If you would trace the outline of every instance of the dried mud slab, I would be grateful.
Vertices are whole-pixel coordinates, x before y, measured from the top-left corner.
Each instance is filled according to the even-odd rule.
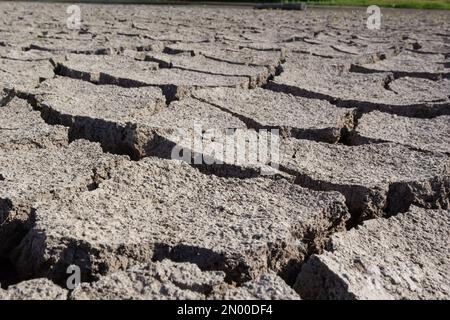
[[[84,81],[60,77],[42,82],[38,91],[34,92],[34,100],[44,119],[49,123],[68,126],[71,139],[83,138],[101,143],[104,149],[117,153],[134,154],[139,142],[135,141],[136,133],[140,125],[147,128],[147,123],[153,116],[166,107],[165,100],[161,90],[157,87],[127,88],[111,85],[97,85]],[[141,143],[147,144],[154,134],[150,132],[147,140]]]
[[[331,238],[329,250],[320,255],[313,255],[303,267],[294,288],[306,299],[447,299],[450,294],[450,278],[448,272],[450,261],[448,254],[448,246],[450,215],[450,210],[427,210],[413,206],[408,212],[386,219],[366,221],[363,226],[344,233],[337,233]]]
[[[288,62],[291,58],[295,58],[299,54],[305,54],[325,59],[332,59],[344,61],[348,63],[352,62],[357,63],[365,63],[374,62],[391,57],[396,56],[400,50],[398,46],[387,43],[381,44],[375,44],[372,42],[367,42],[359,43],[354,41],[354,39],[347,41],[338,39],[338,37],[329,39],[322,41],[305,37],[301,37],[298,39],[291,39],[281,45],[287,50],[286,59]]]
[[[446,42],[444,37],[434,37],[434,39],[426,39],[422,38],[412,42],[407,48],[411,53],[421,54],[425,56],[438,54],[442,54],[447,56],[450,51],[450,45]]]
[[[166,107],[166,102],[161,90],[156,87],[128,88],[124,88],[112,85],[96,85],[88,82],[62,77],[58,77],[53,79],[47,80],[40,85],[39,89],[35,91],[39,97],[38,102],[50,108],[54,107],[56,112],[60,113],[61,116],[70,114],[85,118],[89,117],[94,118],[99,118],[109,121],[113,120],[120,124],[125,124],[128,122],[135,122],[144,121]],[[52,112],[43,110],[44,117],[47,117],[45,112]]]
[[[44,202],[54,199],[63,198],[68,195],[78,192],[95,189],[99,182],[108,178],[108,173],[120,158],[116,156],[108,155],[103,153],[99,145],[84,141],[77,141],[66,147],[46,149],[30,149],[26,148],[14,150],[0,150],[0,254],[7,254],[16,246],[32,223],[34,210],[40,202]]]
[[[128,155],[136,160],[149,156],[155,156],[168,159],[182,159],[201,168],[203,171],[223,176],[237,176],[242,177],[257,176],[263,171],[278,175],[286,175],[268,167],[267,161],[239,161],[237,152],[243,150],[257,154],[258,143],[244,145],[251,134],[257,132],[248,130],[248,123],[234,114],[208,103],[192,98],[186,98],[179,101],[174,101],[165,107],[160,89],[154,87],[126,88],[110,85],[97,85],[81,80],[60,77],[43,82],[38,91],[30,94],[45,121],[49,123],[68,126],[70,139],[86,139],[101,143],[103,149],[110,152]],[[335,140],[341,129],[333,129],[317,130],[317,137],[311,134],[312,138]],[[267,146],[271,138],[267,135],[259,140]],[[238,150],[239,142],[243,148]]]
[[[246,123],[248,128],[259,129],[270,129],[275,128],[280,130],[282,135],[328,142],[333,143],[338,141],[343,131],[351,130],[353,126],[353,109],[344,109],[335,107],[326,101],[314,99],[308,99],[262,89],[249,90],[220,88],[193,91],[192,96],[205,102],[211,103],[221,109],[232,114]]]
[[[354,143],[393,142],[413,147],[417,149],[450,154],[450,116],[444,116],[428,119],[418,119],[405,117],[375,111],[362,115],[358,121],[358,125],[355,130],[357,136],[352,139]]]
[[[160,68],[171,68],[199,72],[211,75],[227,76],[246,77],[249,79],[249,85],[251,89],[265,84],[270,75],[269,70],[263,66],[259,66],[239,65],[207,58],[200,55],[193,56],[184,54],[172,54],[172,55],[161,53],[146,53],[144,56],[144,60],[158,63]]]
[[[137,159],[151,155],[155,155],[165,158],[170,158],[172,149],[179,141],[177,131],[184,131],[184,135],[189,135],[196,123],[204,129],[246,128],[245,123],[232,115],[210,105],[191,98],[186,98],[181,101],[175,101],[166,107],[164,97],[161,90],[155,87],[127,88],[111,85],[97,85],[84,81],[60,77],[43,82],[35,96],[37,107],[46,121],[55,124],[61,124],[69,127],[71,138],[82,138],[101,143],[103,148],[114,152],[128,154]]]
[[[62,33],[56,34],[51,34],[47,33],[44,37],[25,41],[20,45],[25,52],[34,51],[39,51],[43,54],[52,55],[60,55],[72,53],[75,54],[98,55],[113,55],[128,50],[151,51],[155,50],[160,52],[164,48],[164,44],[158,41],[145,38],[138,34],[134,35],[127,34],[127,30],[115,31],[109,29],[105,30],[98,30],[99,33],[93,34],[78,34],[72,37]]]
[[[350,72],[346,63],[337,61],[333,62],[325,62],[316,57],[303,55],[287,61],[283,66],[283,72],[267,85],[270,89],[305,97],[327,100],[342,107],[356,107],[365,112],[374,110],[378,110],[401,115],[419,117],[430,117],[449,113],[449,99],[447,95],[448,90],[443,90],[449,86],[448,80],[442,80],[437,84],[431,80],[403,78],[394,80],[392,74],[386,73],[379,73],[367,74]]]
[[[347,204],[354,219],[358,221],[406,211],[412,203],[429,208],[449,208],[450,174],[450,161],[447,155],[436,153],[425,153],[412,150],[404,146],[390,143],[369,144],[356,146],[333,145],[304,140],[287,139],[281,145],[280,169],[296,176],[295,182],[305,187],[317,190],[331,190],[338,191],[345,195]]]
[[[36,61],[23,61],[7,59],[0,59],[0,86],[6,86],[14,89],[18,91],[25,90],[29,90],[37,87],[42,80],[54,77],[53,67],[48,60]]]
[[[249,88],[249,81],[248,77],[216,75],[186,70],[175,69],[159,68],[159,64],[155,62],[145,61],[137,61],[126,56],[106,56],[84,55],[67,55],[65,60],[61,60],[57,62],[57,73],[61,75],[93,82],[101,84],[113,84],[125,87],[156,86],[161,88],[165,94],[165,96],[171,100],[182,97],[192,88],[211,87],[238,87]]]
[[[437,80],[443,78],[450,78],[450,68],[445,66],[445,58],[441,55],[442,61],[433,61],[436,56],[422,55],[423,56],[412,55],[407,52],[409,51],[405,51],[397,56],[390,58],[371,64],[353,65],[351,71],[366,73],[387,72],[392,73],[396,78],[405,76]]]
[[[147,158],[137,162],[127,162],[110,174],[110,178],[99,184],[96,190],[79,193],[52,201],[48,201],[36,210],[34,225],[17,249],[14,261],[20,274],[38,276],[44,274],[56,280],[64,279],[67,266],[74,263],[81,268],[83,280],[94,280],[105,274],[125,269],[132,264],[167,258],[177,262],[193,262],[203,270],[220,270],[226,272],[227,280],[240,283],[253,279],[270,270],[275,272],[291,283],[298,272],[299,264],[310,251],[319,248],[330,232],[343,229],[349,215],[345,206],[343,196],[335,192],[318,192],[304,189],[285,180],[220,178],[212,175],[205,175],[182,162]]]
[[[202,55],[209,59],[239,65],[244,65],[260,67],[267,67],[270,73],[274,73],[284,60],[284,51],[258,51],[247,48],[243,48],[229,43],[183,43],[179,42],[165,46],[164,52],[172,54],[185,53],[192,55]]]
[[[70,297],[73,300],[113,300],[117,299],[138,300],[144,299],[153,300],[173,299],[182,300],[205,299],[215,286],[221,285],[224,281],[225,273],[218,271],[201,271],[195,264],[189,263],[175,263],[169,260],[164,260],[160,262],[152,262],[148,264],[140,264],[132,266],[128,269],[123,271],[118,271],[109,275],[102,277],[97,281],[90,284],[84,283],[73,291]]]
[[[238,287],[233,287],[229,286],[224,288],[214,290],[208,298],[216,300],[300,300],[300,296],[278,276],[272,272],[268,272],[255,279],[244,283]]]
[[[125,271],[119,271],[103,277],[98,281],[91,284],[83,284],[71,293],[70,299],[79,300],[142,299],[162,300],[169,299],[253,299],[275,299],[290,300],[299,299],[299,295],[280,278],[272,273],[265,274],[257,279],[245,283],[240,287],[234,287],[224,283],[225,273],[218,271],[202,271],[193,263],[175,263],[169,260],[133,266]]]
[[[64,147],[68,145],[68,129],[61,126],[51,126],[45,123],[38,111],[34,111],[30,104],[25,100],[17,98],[13,98],[8,104],[0,108],[0,149],[4,151],[16,149],[21,149],[21,150],[37,148],[53,148]]]
[[[187,25],[190,18],[186,17],[185,23],[167,21],[166,23],[160,21],[159,23],[152,22],[148,20],[148,17],[145,17],[143,22],[133,22],[132,27],[142,35],[153,40],[168,42],[177,42],[184,41],[194,43],[204,43],[213,40],[214,34],[212,31],[204,30]],[[185,8],[184,14],[196,15],[195,10],[190,10]],[[155,19],[161,19],[161,16],[157,15]],[[128,15],[125,20],[129,19]],[[171,20],[171,16],[167,19]]]
[[[108,85],[96,85],[83,81],[65,78],[57,78],[43,82],[34,97],[35,103],[46,122],[68,126],[70,139],[84,139],[100,142],[104,150],[116,153],[129,155],[134,159],[152,156],[169,159],[183,159],[197,166],[197,158],[205,159],[206,165],[201,161],[198,166],[204,171],[224,176],[239,176],[244,177],[260,175],[262,170],[279,175],[286,175],[266,166],[265,161],[248,163],[239,160],[235,146],[244,141],[256,130],[250,133],[245,122],[231,113],[204,102],[191,98],[175,101],[165,108],[161,103],[162,97],[159,89],[151,87],[139,88],[124,88]],[[242,147],[257,154],[258,144],[249,144]],[[226,152],[227,142],[236,143],[230,147],[231,154]],[[195,141],[199,137],[202,144],[197,145]],[[128,105],[128,101],[133,101],[133,106]],[[264,141],[270,141],[270,136],[267,137]]]
[[[99,39],[90,37],[85,39],[75,38],[50,38],[47,34],[47,38],[34,39],[30,41],[26,41],[20,45],[26,50],[32,50],[46,52],[48,53],[61,55],[67,53],[97,55],[112,54],[116,51],[106,43],[99,41]]]
[[[446,79],[438,80],[434,81],[427,79],[408,77],[401,77],[403,78],[396,79],[390,82],[386,83],[386,89],[391,91],[400,96],[414,96],[418,99],[425,102],[432,103],[444,102],[448,103],[450,88],[450,80]],[[445,115],[446,113],[445,109],[444,111]]]
[[[66,300],[68,295],[68,291],[58,286],[49,280],[48,279],[40,278],[41,279],[36,279],[25,281],[15,285],[9,286],[7,290],[0,289],[0,300]]]
[[[287,48],[290,52],[295,53],[306,54],[322,58],[331,59],[338,59],[353,58],[358,55],[359,51],[357,48],[352,48],[348,47],[344,49],[339,46],[335,46],[327,44],[312,44],[307,42],[301,41],[296,41],[290,42],[283,43],[283,47]],[[288,61],[289,59],[289,53],[288,55]]]
[[[47,60],[47,61],[51,58],[55,57],[55,54],[39,50],[34,50],[32,49],[25,51],[18,49],[9,48],[5,47],[0,47],[0,58],[7,60],[20,61],[43,61]]]
[[[135,35],[131,33],[131,35],[127,29],[119,29],[113,36],[105,35],[103,41],[105,41],[107,47],[111,49],[114,52],[119,53],[123,53],[128,50],[139,51],[139,52],[146,51],[158,52],[162,52],[164,48],[165,42],[152,39],[148,38],[146,34],[141,34]]]
[[[178,129],[183,128],[188,129],[186,128],[192,129],[195,124],[199,125],[204,129],[216,129],[239,128],[246,128],[246,124],[240,119],[234,115],[208,104],[190,97],[179,101],[174,101],[166,108],[152,117],[151,121],[146,123],[158,128],[174,128]]]

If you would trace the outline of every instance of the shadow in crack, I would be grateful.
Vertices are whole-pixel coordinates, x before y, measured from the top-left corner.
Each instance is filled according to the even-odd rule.
[[[217,253],[210,249],[180,244],[172,247],[165,244],[156,244],[154,250],[153,261],[160,261],[164,259],[168,259],[177,262],[186,262],[196,264],[202,271],[222,271],[226,274],[225,281],[229,283],[233,282],[239,284],[251,280],[248,267],[242,263],[228,258],[223,254]]]
[[[0,287],[3,289],[7,289],[7,287],[14,284],[18,282],[18,276],[16,270],[10,260],[6,258],[1,258],[0,256]]]
[[[188,262],[196,264],[199,268],[203,269],[216,270],[220,270],[224,268],[225,263],[225,259],[224,255],[215,252],[209,249],[198,247],[186,245],[177,245],[173,247],[169,246],[165,244],[155,244],[154,254],[152,260],[156,261],[160,261],[167,258],[175,262]]]

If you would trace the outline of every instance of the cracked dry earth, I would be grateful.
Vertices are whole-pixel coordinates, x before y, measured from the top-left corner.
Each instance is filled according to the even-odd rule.
[[[247,8],[81,5],[82,25],[79,31],[66,29],[66,5],[0,3],[0,269],[0,299],[450,299],[449,212],[450,173],[450,12],[383,10],[382,30],[367,30],[364,9],[310,9],[306,11],[270,11]],[[278,169],[272,176],[259,174],[267,164],[251,165],[217,158],[225,163],[196,165],[170,159],[172,148],[183,145],[176,135],[177,129],[191,130],[194,121],[213,131],[209,142],[220,141],[224,130],[236,139],[247,129],[280,129]],[[66,290],[67,269],[71,264],[80,267],[82,284],[74,290]],[[217,155],[190,146],[193,152],[212,158]]]

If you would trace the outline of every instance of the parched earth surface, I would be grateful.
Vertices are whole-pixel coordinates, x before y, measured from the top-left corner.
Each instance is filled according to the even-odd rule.
[[[67,4],[0,3],[0,299],[450,299],[449,210],[450,176],[450,12],[383,10],[381,30],[367,30],[365,9],[309,9],[305,11],[256,10],[249,7],[217,7],[81,5],[81,27],[75,31],[67,28]],[[74,266],[79,268],[81,284],[75,288],[66,286]],[[237,141],[229,153],[217,152],[228,140]],[[255,145],[249,132],[271,143]],[[242,149],[250,158],[258,153],[256,161],[241,161]],[[201,133],[200,146],[194,139]]]

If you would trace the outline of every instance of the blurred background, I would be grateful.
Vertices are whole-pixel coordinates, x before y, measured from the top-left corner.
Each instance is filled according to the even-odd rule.
[[[317,5],[350,6],[362,6],[377,5],[381,7],[406,8],[427,9],[450,9],[450,0],[309,0],[304,0],[300,1],[296,0],[229,0],[215,1],[193,0],[186,1],[182,0],[171,0],[167,1],[161,0],[80,0],[76,1],[66,0],[47,0],[44,2],[67,2],[90,3],[117,3],[140,4],[220,4],[227,3],[237,5],[251,5],[255,3],[294,3],[303,2],[309,5],[317,6]]]

